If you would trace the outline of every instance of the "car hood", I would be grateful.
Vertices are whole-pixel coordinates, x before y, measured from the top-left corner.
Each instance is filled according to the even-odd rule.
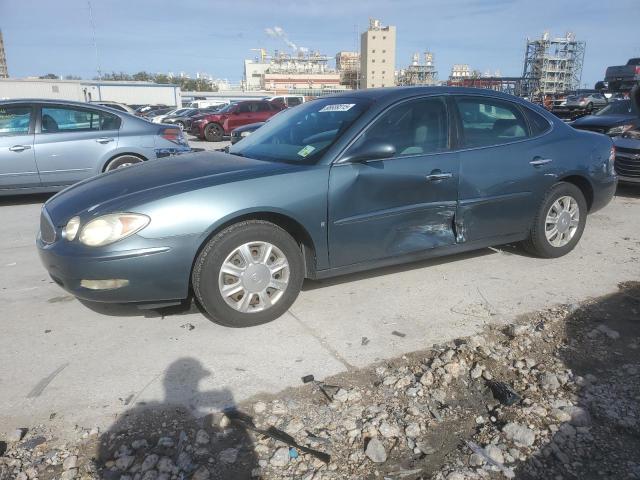
[[[46,202],[45,207],[54,223],[61,226],[73,216],[86,212],[96,215],[112,211],[131,209],[138,205],[160,198],[221,184],[294,170],[301,167],[289,164],[256,160],[219,152],[211,151],[186,154],[150,161],[97,176],[78,183],[62,191]]]
[[[571,125],[575,127],[586,126],[610,127],[630,123],[634,123],[637,121],[637,117],[630,115],[588,115],[575,120]]]

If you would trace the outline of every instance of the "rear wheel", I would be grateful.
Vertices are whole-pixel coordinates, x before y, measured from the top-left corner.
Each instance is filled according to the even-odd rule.
[[[139,157],[132,155],[121,155],[109,161],[103,170],[106,172],[112,171],[120,168],[124,168],[138,163],[142,163],[143,159]]]
[[[185,127],[185,126],[184,122],[180,121],[177,121],[175,124],[179,127],[181,131],[184,131]]]
[[[272,321],[285,313],[297,297],[301,288],[304,275],[302,255],[298,244],[286,231],[268,221],[250,220],[229,226],[209,240],[196,260],[192,276],[192,283],[195,295],[202,306],[215,322],[232,327],[248,327]]]
[[[560,182],[552,187],[547,194],[538,211],[528,239],[523,244],[524,248],[534,255],[545,258],[553,258],[562,256],[570,252],[576,246],[582,235],[586,224],[587,206],[585,198],[581,190],[575,185],[564,182]]]
[[[207,141],[215,142],[219,142],[223,140],[224,131],[220,125],[215,123],[211,123],[205,127],[204,134]]]

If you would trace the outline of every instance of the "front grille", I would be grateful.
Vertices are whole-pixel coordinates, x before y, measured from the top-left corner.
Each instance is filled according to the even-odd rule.
[[[49,244],[55,242],[56,238],[56,230],[51,221],[44,207],[41,212],[40,221],[40,237],[44,243]]]
[[[617,149],[614,166],[617,174],[626,177],[640,178],[640,151],[635,151],[628,149]],[[634,153],[628,153],[630,152],[636,152]]]

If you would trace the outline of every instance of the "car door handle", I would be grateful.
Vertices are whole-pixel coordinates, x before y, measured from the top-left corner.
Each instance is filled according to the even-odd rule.
[[[16,145],[9,148],[9,150],[13,152],[22,152],[22,151],[30,149],[32,147],[29,145]]]
[[[431,182],[432,181],[437,181],[452,178],[452,173],[448,172],[442,172],[440,173],[432,173],[428,175],[426,175],[426,180]]]
[[[114,141],[114,138],[104,137],[103,137],[96,139],[96,141],[97,143],[106,144]]]
[[[531,166],[537,167],[551,163],[554,159],[546,158],[542,158],[536,157],[536,158],[532,160],[529,162]]]

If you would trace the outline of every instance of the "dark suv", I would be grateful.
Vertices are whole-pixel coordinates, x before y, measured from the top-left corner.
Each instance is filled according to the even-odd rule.
[[[232,130],[241,126],[258,122],[263,122],[287,107],[279,103],[260,100],[242,101],[228,106],[218,111],[192,121],[190,133],[201,139],[205,139],[208,141],[222,141],[224,137],[230,135]]]

